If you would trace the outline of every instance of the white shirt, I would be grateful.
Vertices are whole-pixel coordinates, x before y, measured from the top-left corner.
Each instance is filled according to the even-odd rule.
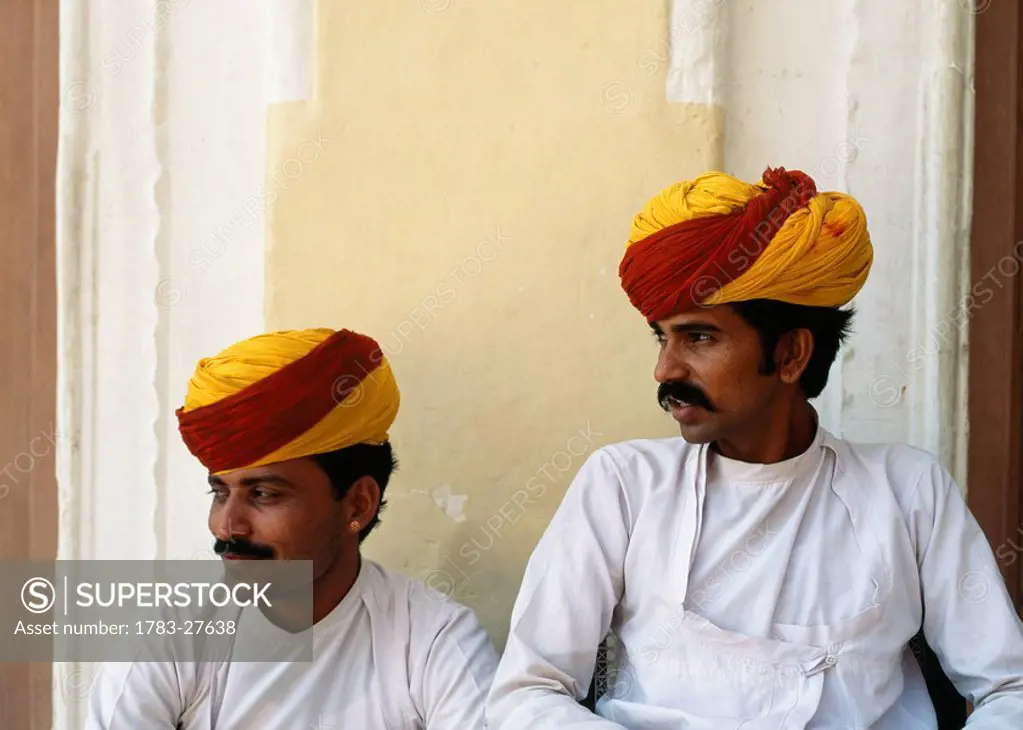
[[[497,664],[497,655],[489,638],[471,610],[421,585],[365,559],[352,589],[334,610],[312,628],[312,662],[304,660],[297,641],[286,646],[278,641],[281,635],[258,610],[248,609],[240,619],[233,645],[246,647],[245,657],[294,656],[298,661],[266,662],[142,662],[104,665],[91,699],[86,730],[301,730],[483,730],[483,704]],[[254,652],[254,642],[270,643]]]
[[[937,725],[920,669],[906,645],[921,627],[954,684],[975,706],[968,727],[972,730],[1023,729],[1023,624],[1016,614],[989,545],[950,475],[928,453],[903,445],[855,445],[835,438],[820,427],[812,447],[797,458],[776,465],[753,465],[729,460],[679,438],[625,442],[597,450],[581,468],[530,560],[513,611],[507,644],[488,700],[487,715],[491,730],[808,730],[813,729],[934,730]],[[610,628],[617,638],[618,670],[612,691],[598,700],[596,716],[581,706],[594,672],[595,650]]]
[[[855,555],[859,552],[854,531],[842,528],[848,523],[848,512],[842,500],[828,488],[813,489],[820,481],[818,470],[824,458],[820,428],[814,443],[803,455],[772,465],[752,464],[709,453],[707,484],[700,535],[690,575],[689,601],[693,610],[722,628],[760,637],[769,637],[774,623],[809,625],[830,623],[843,617],[835,614],[834,607],[851,615],[869,608],[873,589],[868,563],[862,560],[846,560],[839,567],[831,560],[821,560],[820,545],[827,545],[828,555]]]

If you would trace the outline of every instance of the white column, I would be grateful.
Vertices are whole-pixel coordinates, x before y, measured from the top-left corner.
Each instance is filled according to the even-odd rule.
[[[268,48],[275,62],[266,64],[266,98],[268,103],[277,103],[311,100],[314,90],[315,41],[314,34],[314,0],[266,0],[266,23]]]
[[[196,0],[104,0],[86,3],[64,0],[61,7],[62,102],[58,182],[59,342],[59,429],[73,436],[61,442],[57,461],[60,496],[59,558],[65,560],[190,558],[208,550],[206,474],[180,443],[175,416],[197,359],[263,329],[265,203],[258,195],[265,177],[266,105],[264,94],[265,31],[263,5],[240,0],[203,3]],[[56,664],[54,682],[54,729],[79,728],[97,666]]]
[[[726,77],[730,15],[725,0],[673,0],[669,32],[669,45],[671,53],[666,84],[667,100],[672,102],[708,104],[719,106],[724,104],[724,85]]]
[[[768,165],[802,169],[815,178],[819,188],[849,192],[865,206],[876,255],[871,277],[856,302],[855,333],[832,370],[829,385],[818,401],[825,427],[852,440],[908,442],[934,453],[962,481],[965,477],[967,319],[960,305],[969,286],[968,236],[972,164],[972,13],[960,0],[930,0],[893,8],[866,0],[836,0],[824,4],[808,0],[673,0],[671,29],[672,55],[667,84],[668,102],[712,103],[725,109],[724,171],[755,180]]]

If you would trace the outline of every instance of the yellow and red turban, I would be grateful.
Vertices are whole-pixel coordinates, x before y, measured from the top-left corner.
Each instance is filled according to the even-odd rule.
[[[619,268],[620,283],[634,305],[650,323],[699,307],[756,299],[773,299],[795,304],[838,308],[850,302],[865,283],[874,257],[863,209],[853,197],[837,192],[818,192],[814,181],[802,171],[767,168],[758,184],[751,184],[717,171],[669,186],[654,197],[634,219],[629,242]]]
[[[176,411],[181,435],[190,452],[214,474],[324,453],[359,443],[384,444],[399,407],[400,395],[392,371],[376,340],[349,330],[313,329],[272,332],[241,341],[215,356],[200,360],[190,381],[184,405]]]

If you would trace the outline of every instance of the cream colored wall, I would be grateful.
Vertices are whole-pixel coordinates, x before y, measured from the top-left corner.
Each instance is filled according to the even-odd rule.
[[[665,67],[654,73],[640,61],[665,50],[668,21],[664,0],[560,0],[423,0],[422,10],[403,0],[343,4],[324,0],[316,6],[315,100],[273,107],[269,125],[271,174],[282,169],[294,191],[270,210],[267,322],[270,329],[322,325],[354,328],[377,337],[395,368],[404,401],[392,436],[401,464],[380,529],[365,545],[368,556],[425,579],[475,608],[499,646],[526,560],[578,467],[595,447],[617,439],[678,433],[655,403],[653,339],[619,287],[616,271],[632,217],[647,196],[668,182],[717,164],[719,119],[705,106],[665,103]]]

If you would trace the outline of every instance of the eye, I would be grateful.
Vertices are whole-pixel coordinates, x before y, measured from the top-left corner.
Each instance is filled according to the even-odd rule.
[[[709,333],[691,332],[688,336],[690,342],[694,344],[706,343],[713,341],[713,337]]]
[[[208,490],[208,494],[213,495],[213,502],[222,502],[226,500],[227,495],[226,490],[219,488],[214,487]]]
[[[663,332],[652,331],[652,335],[657,343],[662,346],[666,345],[667,338]]]
[[[255,499],[264,502],[269,501],[275,498],[278,495],[273,491],[260,488],[252,489],[251,496]]]

